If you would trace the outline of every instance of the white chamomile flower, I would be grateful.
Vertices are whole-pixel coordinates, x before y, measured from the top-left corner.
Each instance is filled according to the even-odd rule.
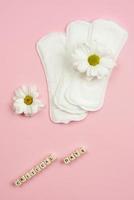
[[[89,45],[85,44],[82,44],[76,47],[72,55],[72,59],[73,67],[77,70],[82,73],[86,73],[87,76],[91,79],[96,77],[99,79],[101,79],[108,75],[113,67],[115,66],[115,62],[113,58],[112,51],[109,51],[111,50],[105,48],[103,45],[93,42]]]
[[[23,86],[19,88],[15,91],[15,96],[13,98],[13,107],[16,114],[23,114],[27,116],[31,116],[41,110],[42,107],[44,107],[44,104],[38,99],[39,95],[39,94],[36,87],[34,86]]]

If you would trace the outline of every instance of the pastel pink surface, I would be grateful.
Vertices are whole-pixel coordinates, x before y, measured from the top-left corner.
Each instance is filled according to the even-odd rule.
[[[0,104],[0,117],[1,121],[0,130],[0,156],[1,160],[0,171],[0,200],[45,200],[80,200],[84,199],[99,200],[119,200],[134,199],[134,147],[133,143],[134,139],[134,74],[133,60],[134,44],[134,24],[133,20],[134,16],[134,0],[93,0],[69,0],[65,1],[61,0],[11,0],[0,0],[0,66],[1,70],[0,77],[0,89],[1,93]],[[54,124],[50,121],[48,113],[48,98],[46,82],[42,66],[36,51],[35,46],[36,41],[49,32],[58,31],[63,31],[66,24],[71,21],[80,19],[91,20],[98,18],[112,19],[128,30],[129,34],[129,39],[119,58],[118,66],[113,73],[109,85],[103,109],[97,112],[89,114],[86,120],[80,122],[67,125]],[[68,167],[58,162],[28,183],[21,188],[16,188],[12,186],[12,181],[49,153],[54,152],[60,158],[82,144],[88,147],[89,153]],[[31,118],[20,117],[14,114],[11,109],[11,101],[14,89],[23,84],[36,84],[40,90],[41,98],[46,104],[46,108],[37,115]]]

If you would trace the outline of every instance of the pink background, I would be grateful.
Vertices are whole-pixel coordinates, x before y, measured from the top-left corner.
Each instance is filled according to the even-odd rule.
[[[7,200],[82,200],[82,199],[89,200],[133,200],[134,198],[134,99],[134,68],[133,64],[134,52],[134,0],[128,0],[65,0],[0,0],[0,89],[1,93],[0,102],[0,156],[1,160],[0,169],[0,200]],[[108,89],[103,110],[90,114],[87,119],[78,123],[72,123],[68,125],[58,125],[51,122],[48,113],[48,97],[45,77],[41,63],[35,49],[35,42],[44,35],[49,32],[58,31],[63,31],[66,24],[73,20],[80,19],[91,20],[97,18],[108,18],[116,21],[129,31],[129,39],[119,59],[119,66],[113,73]],[[16,188],[12,186],[12,181],[26,170],[30,168],[37,162],[49,153],[54,152],[61,158],[75,148],[82,144],[88,147],[89,153],[69,167],[57,162],[51,167],[36,177],[30,182],[20,188]],[[25,83],[26,84],[36,84],[40,90],[41,98],[46,104],[46,108],[39,114],[31,118],[26,118],[15,115],[11,109],[11,100],[14,89]]]

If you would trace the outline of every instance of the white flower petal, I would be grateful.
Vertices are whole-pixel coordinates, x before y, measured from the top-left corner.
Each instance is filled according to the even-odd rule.
[[[88,57],[92,50],[91,47],[84,43],[85,44],[83,44],[79,46],[81,51],[82,51],[85,56]]]
[[[96,52],[97,48],[98,48],[97,43],[96,41],[92,41],[89,45],[90,51],[89,52],[90,54],[94,54]]]
[[[85,60],[76,60],[76,61],[72,63],[73,67],[77,69],[78,65],[82,64],[84,61]]]
[[[23,105],[24,101],[24,98],[16,98],[15,102],[18,103],[22,103]]]
[[[100,57],[109,56],[111,51],[110,51],[107,49],[106,48],[103,44],[99,43],[98,42],[96,49],[96,54],[100,55]]]
[[[117,64],[111,59],[106,57],[102,57],[100,61],[100,62],[102,66],[107,68],[111,69]]]
[[[88,65],[87,67],[87,63],[83,62],[77,66],[77,70],[82,73],[86,72]]]
[[[92,68],[88,67],[86,73],[87,76],[91,76],[91,69]]]
[[[103,77],[108,75],[109,71],[107,68],[99,66],[101,67],[99,68],[98,69],[98,77]]]
[[[76,59],[79,58],[77,59],[81,59],[85,58],[85,54],[82,50],[80,47],[78,50],[77,48],[72,56]]]
[[[92,68],[90,74],[91,72],[91,76],[96,77],[98,73],[98,68]]]
[[[13,98],[13,101],[15,101],[20,98],[16,96],[13,96],[12,100]]]
[[[22,96],[22,99],[25,95],[25,94],[22,89],[23,88],[19,88],[16,90],[15,91],[16,96],[21,98]]]
[[[36,86],[33,86],[29,87],[29,95],[30,95],[34,98],[38,98],[39,96],[39,92],[37,90]]]
[[[36,105],[41,108],[45,106],[44,105],[39,99],[35,99],[33,103],[33,105]]]
[[[34,114],[37,113],[40,109],[38,105],[35,104],[31,106],[32,110],[33,115]]]
[[[24,112],[25,106],[24,104],[19,103],[15,102],[13,105],[13,107],[16,113],[18,114],[22,114]]]
[[[26,116],[32,116],[32,109],[31,105],[27,105],[25,108],[24,113]]]

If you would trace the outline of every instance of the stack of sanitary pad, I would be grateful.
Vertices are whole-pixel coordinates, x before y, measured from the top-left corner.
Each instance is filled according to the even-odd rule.
[[[96,111],[100,109],[103,105],[105,94],[109,79],[111,75],[112,71],[112,67],[107,68],[102,67],[100,71],[95,71],[93,66],[90,71],[90,77],[86,75],[86,70],[85,65],[81,62],[81,58],[85,59],[84,58],[85,54],[84,53],[87,45],[89,49],[93,43],[97,43],[97,51],[103,48],[108,50],[100,51],[104,58],[104,62],[107,61],[107,65],[110,65],[110,61],[112,62],[107,55],[111,55],[114,64],[116,62],[117,58],[127,39],[127,32],[117,24],[111,21],[99,19],[92,22],[79,21],[75,21],[69,24],[65,33],[51,33],[39,40],[37,44],[37,48],[42,64],[43,64],[47,80],[48,86],[50,105],[50,116],[52,121],[56,123],[68,123],[72,121],[79,121],[83,119],[87,116],[89,111]],[[73,57],[75,51],[79,57],[78,61],[80,60],[81,65],[79,65],[79,62],[74,64]],[[78,70],[73,67],[75,64],[78,65]],[[103,74],[103,77],[98,75],[97,73]],[[79,47],[81,47],[82,51],[78,51]],[[91,62],[91,59],[88,61]]]

